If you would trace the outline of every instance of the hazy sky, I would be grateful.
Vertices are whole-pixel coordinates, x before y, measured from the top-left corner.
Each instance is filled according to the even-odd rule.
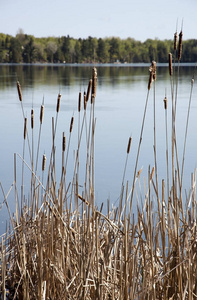
[[[69,35],[75,38],[86,38],[89,36],[100,38],[116,36],[123,38],[131,37],[137,40],[145,41],[148,38],[168,39],[172,39],[176,29],[177,19],[178,21],[178,33],[180,30],[183,19],[183,39],[197,38],[197,0],[117,0],[30,0],[0,0],[0,32],[15,36],[19,28],[23,29],[24,33],[33,35],[36,37],[58,36]]]

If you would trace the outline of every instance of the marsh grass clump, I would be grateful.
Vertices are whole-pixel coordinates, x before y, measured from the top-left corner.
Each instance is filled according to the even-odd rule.
[[[167,118],[168,108],[166,94],[164,100],[164,108],[166,127],[166,159],[167,179],[162,179],[160,191],[157,174],[156,138],[154,138],[154,148],[155,166],[149,167],[145,193],[142,197],[137,195],[136,183],[140,183],[142,172],[138,167],[138,162],[145,123],[146,111],[152,85],[154,90],[156,83],[156,62],[151,63],[147,94],[135,166],[133,181],[130,188],[129,182],[125,182],[125,174],[128,156],[130,152],[132,138],[129,137],[127,148],[125,152],[126,160],[120,194],[119,207],[110,209],[108,202],[107,214],[103,213],[103,203],[100,207],[96,206],[94,190],[94,155],[95,121],[94,115],[97,83],[97,69],[93,68],[92,77],[89,82],[87,90],[84,94],[84,111],[81,110],[81,91],[78,100],[78,118],[83,120],[78,123],[78,143],[74,153],[75,157],[72,179],[68,182],[67,175],[67,165],[70,148],[70,141],[75,123],[72,115],[68,132],[68,138],[63,131],[62,138],[62,161],[60,183],[57,182],[56,153],[56,133],[58,114],[60,110],[60,93],[57,98],[56,119],[52,118],[52,143],[50,156],[42,155],[41,175],[37,162],[35,167],[33,163],[33,152],[34,143],[29,147],[30,157],[30,162],[25,161],[24,155],[17,154],[18,159],[25,170],[22,174],[22,184],[24,180],[24,172],[29,172],[31,176],[30,193],[28,198],[23,193],[23,186],[17,188],[16,172],[13,186],[11,188],[15,189],[16,212],[14,216],[11,215],[8,202],[9,193],[6,195],[1,184],[5,204],[10,215],[10,224],[5,234],[1,237],[0,252],[0,291],[2,299],[149,299],[193,299],[197,297],[197,257],[196,214],[197,210],[196,197],[196,171],[191,177],[191,186],[189,196],[182,193],[182,182],[184,166],[184,151],[182,161],[178,156],[175,127],[176,123],[177,85],[175,64],[172,73],[172,54],[169,58],[170,79],[172,88],[171,153],[168,147],[168,133]],[[80,161],[80,153],[82,145],[82,139],[84,130],[85,134],[86,160]],[[44,105],[42,103],[40,113],[40,125],[37,152],[38,158],[41,132],[43,120]],[[82,167],[84,171],[84,191],[80,194],[79,172]],[[28,134],[27,119],[24,115],[24,149]],[[186,145],[190,104],[189,104],[184,145],[184,150]],[[19,81],[17,87],[23,112],[22,95]],[[31,127],[32,135],[36,128],[31,116]],[[136,214],[133,213],[133,200],[135,200]],[[168,155],[172,155],[172,164],[169,164]],[[173,59],[175,63],[177,47],[174,46],[175,54]],[[156,130],[156,124],[154,120],[154,137]],[[21,197],[19,202],[19,190],[21,190]],[[45,164],[48,160],[48,170]],[[44,175],[47,181],[44,185]],[[176,59],[180,60],[180,53]],[[172,179],[169,175],[171,170]],[[190,98],[191,104],[192,88]]]

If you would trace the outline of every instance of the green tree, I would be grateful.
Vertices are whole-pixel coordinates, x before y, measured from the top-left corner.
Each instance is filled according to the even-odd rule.
[[[14,38],[11,38],[10,42],[9,53],[9,62],[15,63],[19,63],[22,62],[22,47],[18,39]]]
[[[56,43],[52,41],[49,41],[47,44],[46,50],[48,55],[48,59],[52,64],[53,62],[54,55],[58,48]]]
[[[109,52],[110,58],[110,62],[116,62],[120,60],[120,40],[121,39],[117,38],[114,37],[110,39],[109,46],[110,44]]]
[[[43,44],[38,42],[34,42],[34,60],[38,62],[43,62],[47,61],[47,56],[45,51],[44,50],[44,46]]]
[[[98,39],[97,53],[97,57],[99,62],[104,63],[108,62],[109,60],[109,45],[107,40],[105,38],[105,40],[101,38]]]
[[[81,39],[78,39],[75,44],[74,59],[74,60],[76,63],[80,63],[82,62],[82,58],[81,45]]]
[[[35,61],[36,56],[34,44],[34,40],[32,36],[26,36],[25,42],[24,44],[26,45],[22,46],[23,50],[23,61],[26,63],[31,63]]]
[[[69,62],[69,51],[70,43],[70,39],[69,34],[66,38],[64,35],[61,39],[61,50],[63,54],[64,59],[62,59],[66,62]]]

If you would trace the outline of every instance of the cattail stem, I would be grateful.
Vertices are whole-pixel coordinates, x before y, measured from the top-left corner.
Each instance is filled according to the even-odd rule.
[[[22,99],[21,85],[20,84],[18,80],[17,82],[17,87],[18,95],[21,105],[21,107],[23,115],[23,119],[25,120],[25,116],[23,104]],[[31,150],[29,138],[28,133],[28,131],[26,132],[27,136],[28,145],[29,149],[30,161],[32,160],[31,155]]]
[[[164,101],[165,117],[165,124],[166,140],[166,156],[167,172],[167,194],[169,198],[169,166],[168,151],[168,124],[167,119],[168,121],[167,116],[167,98],[165,95]]]
[[[125,177],[127,164],[128,160],[128,156],[130,152],[132,138],[130,135],[128,142],[127,149],[127,154],[125,164],[123,175],[122,184],[123,187]]]
[[[145,121],[146,114],[148,102],[149,96],[149,90],[148,88],[147,95],[145,105],[143,117],[142,123],[140,136],[139,141],[138,147],[136,160],[134,172],[133,179],[132,189],[131,194],[130,200],[129,217],[129,223],[130,221],[131,215],[131,211],[133,198],[135,185],[136,179],[136,175],[138,164],[139,157],[141,145],[143,133]]]
[[[41,132],[43,122],[44,112],[44,97],[43,99],[43,103],[40,108],[40,122],[39,135],[38,140],[37,153],[36,164],[35,171],[35,175],[37,172],[38,163],[39,153],[40,146]]]
[[[183,154],[182,163],[181,178],[181,186],[182,188],[183,174],[184,166],[185,156],[186,146],[187,136],[189,121],[190,111],[192,96],[194,81],[194,79],[192,79],[191,82],[191,87],[189,101],[187,116],[186,127],[185,132],[184,147]]]
[[[23,208],[23,198],[24,182],[24,161],[22,164],[22,179],[21,194],[21,211]],[[24,123],[24,134],[23,149],[23,159],[25,159],[25,143],[27,132],[27,118],[25,118]]]

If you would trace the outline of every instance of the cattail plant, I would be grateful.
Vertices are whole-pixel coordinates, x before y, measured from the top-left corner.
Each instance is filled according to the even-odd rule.
[[[169,53],[169,58],[168,56],[169,60],[169,75],[172,76],[173,74],[172,61],[172,55],[173,54]]]
[[[41,105],[40,112],[40,124],[44,123],[43,122],[44,110],[44,105]]]
[[[24,123],[24,141],[26,139],[27,131],[27,118],[25,118]]]
[[[183,34],[182,29],[179,34],[179,38],[178,49],[178,61],[182,60],[181,59],[182,49],[182,42]]]
[[[91,78],[88,85],[87,92],[86,101],[90,100],[89,99],[90,94],[91,90],[92,83],[92,79]],[[95,77],[95,74],[94,75]]]
[[[43,100],[42,104],[40,108],[40,122],[39,135],[38,140],[37,153],[36,164],[35,171],[35,175],[37,172],[38,162],[39,154],[40,144],[41,134],[41,130],[43,122],[44,114],[44,97]]]
[[[149,69],[150,75],[149,75],[148,90],[150,90],[152,82],[156,80],[156,62],[154,61],[152,61],[152,63]]]
[[[167,98],[166,95],[163,101],[164,101],[164,108],[166,111],[167,107]]]
[[[60,108],[60,105],[61,95],[59,92],[57,100],[56,112],[58,113]]]
[[[42,171],[46,170],[45,169],[46,161],[46,156],[47,155],[43,154],[42,165]]]
[[[174,34],[174,51],[178,50],[177,49],[177,30]]]
[[[31,109],[31,129],[35,128],[34,127],[34,111],[35,110]]]
[[[21,86],[18,80],[17,83],[17,88],[18,92],[19,100],[22,101],[22,97]]]
[[[129,137],[129,139],[127,149],[127,154],[129,154],[131,145],[132,137]]]
[[[97,69],[94,67],[92,71],[92,97],[91,102],[94,100],[92,99],[96,97],[97,82]]]
[[[70,134],[72,132],[74,120],[74,117],[71,118],[70,127]]]
[[[66,146],[66,139],[65,134],[63,131],[62,144],[62,151],[65,152]]]
[[[78,105],[78,112],[82,111],[81,110],[81,92],[79,92]]]
[[[72,116],[68,130],[69,138],[67,148],[65,132],[62,136],[62,158],[67,149],[67,157],[65,165],[63,158],[60,183],[56,180],[55,171],[55,133],[54,118],[52,118],[52,157],[50,157],[46,187],[43,182],[43,178],[46,167],[46,155],[42,155],[42,180],[20,154],[18,155],[33,177],[33,199],[24,195],[20,213],[17,199],[19,191],[16,185],[17,179],[16,153],[14,157],[14,181],[16,208],[15,215],[11,215],[8,202],[12,188],[6,195],[0,181],[0,188],[10,216],[11,228],[1,237],[0,248],[0,293],[5,300],[7,295],[12,299],[85,299],[194,299],[197,293],[196,218],[197,207],[196,196],[196,171],[191,177],[191,186],[189,194],[185,193],[185,198],[183,202],[182,185],[182,179],[179,179],[178,162],[170,182],[169,173],[167,176],[169,192],[165,193],[165,180],[160,181],[162,186],[155,184],[154,175],[156,171],[156,163],[152,169],[148,168],[148,177],[144,179],[145,192],[142,191],[140,183],[142,167],[139,171],[138,162],[142,140],[151,83],[156,80],[156,64],[152,63],[150,69],[150,75],[137,152],[135,163],[133,182],[124,184],[124,176],[128,157],[130,153],[132,140],[131,135],[125,148],[126,160],[119,200],[119,205],[110,209],[108,200],[107,213],[103,212],[103,204],[99,208],[95,202],[93,174],[95,121],[94,116],[94,101],[90,108],[90,117],[85,110],[82,123],[80,123],[73,175],[71,180],[68,184],[67,162],[71,135],[75,134],[73,128],[74,116]],[[81,167],[84,162],[85,174],[85,180],[81,179],[78,168],[80,147],[86,119],[88,131],[86,135],[86,158],[79,162]],[[186,128],[185,141],[187,136],[189,113],[194,79],[192,79]],[[23,137],[25,142],[27,134],[27,118],[24,118],[24,128]],[[167,127],[167,94],[163,101]],[[44,106],[40,108],[40,126],[43,122],[43,116]],[[136,211],[132,211],[132,202],[135,194]],[[140,194],[134,185],[139,181]],[[175,150],[177,146],[175,134],[173,135]],[[54,113],[60,112],[58,102]],[[127,211],[127,203],[130,199],[129,213]],[[78,113],[82,109],[78,102]],[[36,122],[30,127],[36,129]],[[96,95],[93,88],[92,99]],[[85,105],[88,97],[85,92]],[[168,139],[166,130],[166,148]],[[97,76],[94,70],[93,77]]]
[[[86,92],[84,92],[84,110],[86,110],[87,104]]]

